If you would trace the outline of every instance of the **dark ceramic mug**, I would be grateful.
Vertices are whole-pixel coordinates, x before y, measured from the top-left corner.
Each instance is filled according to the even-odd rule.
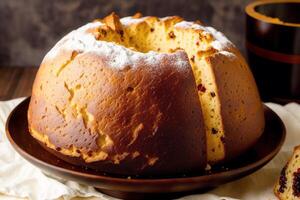
[[[263,1],[255,1],[249,4],[246,8],[246,44],[249,63],[255,78],[263,100],[266,101],[273,101],[282,103],[286,103],[292,101],[300,102],[300,0],[265,0]]]

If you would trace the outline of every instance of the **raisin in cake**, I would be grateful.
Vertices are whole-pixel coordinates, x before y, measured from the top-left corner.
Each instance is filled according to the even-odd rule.
[[[274,191],[275,194],[279,199],[284,200],[299,200],[300,198],[300,146],[296,146],[294,150],[293,154],[291,158],[286,165],[282,170],[280,174],[280,176],[275,186]]]

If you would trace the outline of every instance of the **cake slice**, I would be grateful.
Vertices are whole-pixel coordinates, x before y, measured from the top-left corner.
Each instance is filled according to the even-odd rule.
[[[277,197],[281,200],[299,200],[300,198],[300,146],[298,146],[294,148],[294,150],[293,155],[286,165],[282,170],[280,174],[280,176],[274,188],[274,192]]]

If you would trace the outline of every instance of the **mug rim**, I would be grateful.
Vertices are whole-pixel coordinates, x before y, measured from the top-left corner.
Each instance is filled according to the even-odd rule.
[[[271,24],[275,24],[285,26],[295,27],[299,27],[300,29],[300,23],[296,23],[284,22],[280,20],[276,20],[276,18],[270,17],[261,13],[256,11],[255,8],[256,7],[261,5],[270,4],[289,3],[299,3],[300,5],[300,1],[298,0],[266,0],[262,1],[256,1],[252,2],[246,6],[245,11],[247,15],[260,21],[262,21]]]

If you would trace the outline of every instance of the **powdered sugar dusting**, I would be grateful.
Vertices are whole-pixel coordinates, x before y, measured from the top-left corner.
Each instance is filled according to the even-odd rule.
[[[173,18],[175,16],[165,16],[167,17],[159,18],[161,21],[165,21]]]
[[[54,46],[46,56],[45,59],[52,59],[56,57],[61,51],[67,50],[72,51],[76,51],[82,54],[87,53],[92,53],[105,56],[108,63],[107,64],[112,67],[116,69],[123,69],[128,66],[133,68],[138,67],[137,63],[142,62],[150,66],[156,66],[160,65],[161,61],[166,58],[171,57],[174,61],[173,66],[182,69],[189,69],[189,62],[187,58],[183,60],[183,56],[187,56],[184,51],[178,51],[174,53],[160,53],[152,51],[146,53],[138,52],[112,42],[100,41],[96,40],[92,33],[87,32],[87,30],[99,27],[104,24],[97,22],[93,22],[81,27],[77,30],[73,31],[64,37]]]
[[[204,31],[206,30],[205,27],[200,25],[193,22],[186,21],[183,21],[176,23],[174,27],[177,28],[190,28],[204,30]]]
[[[76,30],[71,31],[71,32],[64,36],[61,40],[57,42],[53,48],[46,54],[45,58],[52,58],[56,57],[57,53],[59,53],[60,50],[65,49],[72,49],[72,50],[80,52],[83,47],[84,44],[76,42],[73,42],[76,34],[78,40],[80,37],[84,37],[86,38],[85,39],[85,42],[91,43],[96,39],[94,39],[90,37],[85,37],[86,34],[84,34],[87,30],[96,28],[104,25],[104,24],[98,21],[94,21],[96,22],[89,23],[81,27]]]
[[[228,49],[229,46],[233,46],[233,45],[222,33],[211,27],[206,27],[195,23],[193,22],[183,21],[178,23],[173,27],[178,28],[190,28],[199,30],[203,30],[204,32],[212,35],[214,39],[214,41],[212,41],[211,46],[217,50],[223,51],[222,50]]]
[[[233,53],[228,51],[220,51],[219,53],[229,58],[229,59],[233,59],[237,56]]]
[[[143,22],[144,22],[147,17],[135,18],[134,18],[130,16],[129,17],[125,17],[120,19],[120,20],[122,24],[122,25],[127,26],[133,24],[137,24]]]
[[[191,67],[188,61],[187,62],[187,58],[183,58],[182,56],[177,56],[177,54],[174,60],[174,64],[172,65],[179,67],[181,69],[187,69]],[[184,51],[183,52],[182,50],[181,55],[185,55],[184,56],[186,55]]]
[[[85,53],[92,52],[96,54],[103,55],[106,57],[109,65],[117,69],[122,69],[127,66],[136,67],[136,63],[143,62],[150,64],[152,66],[160,64],[161,60],[167,57],[174,57],[172,61],[174,60],[174,65],[178,68],[184,68],[189,67],[189,63],[184,51],[177,51],[174,53],[160,53],[151,51],[146,53],[135,51],[118,44],[111,42],[102,41],[96,40],[93,34],[88,31],[105,25],[98,21],[89,23],[68,34],[59,41],[48,53],[45,57],[45,59],[54,59],[60,52],[65,50],[76,51],[80,53]],[[220,32],[211,27],[206,27],[193,22],[183,21],[175,24],[175,28],[190,28],[203,30],[203,33],[211,34],[214,39],[209,45],[218,50],[227,56],[233,56],[228,52],[227,54],[228,47],[233,44]],[[121,19],[121,23],[126,26],[135,23],[142,23],[147,17],[138,18],[126,17]],[[165,20],[172,17],[166,17],[164,18],[160,18],[160,20]]]
[[[216,40],[211,43],[211,44],[215,49],[220,50],[224,50],[228,48],[230,46],[234,46],[232,42],[230,42],[224,34],[218,31],[212,27],[206,27],[206,28],[213,36]]]

